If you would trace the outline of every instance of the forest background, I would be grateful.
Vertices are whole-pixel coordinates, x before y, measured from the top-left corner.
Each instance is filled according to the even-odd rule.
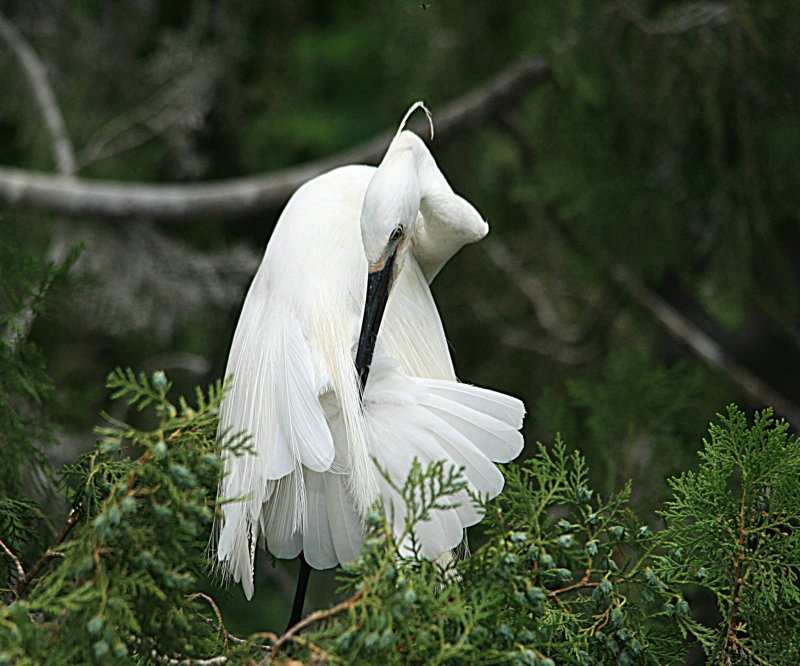
[[[179,394],[221,378],[241,302],[283,204],[298,184],[328,167],[353,161],[375,164],[406,107],[421,98],[432,111],[437,134],[430,147],[451,184],[480,210],[492,228],[488,239],[459,253],[432,285],[460,378],[522,397],[529,409],[525,430],[529,456],[537,440],[552,442],[557,434],[587,456],[593,487],[606,496],[633,479],[632,507],[645,516],[669,496],[667,478],[695,465],[709,423],[733,401],[749,412],[770,405],[795,428],[800,424],[800,41],[800,5],[779,0],[712,2],[633,0],[541,2],[288,2],[119,0],[6,0],[0,4],[0,223],[4,239],[0,277],[28,267],[32,276],[48,262],[66,266],[43,310],[22,307],[0,290],[8,349],[22,335],[41,352],[53,389],[37,392],[37,414],[45,453],[56,471],[95,445],[101,410],[119,419],[142,419],[109,397],[105,376],[117,366],[167,373]],[[295,565],[259,558],[255,600],[247,604],[238,588],[223,592],[207,581],[233,633],[277,629],[286,619]],[[24,486],[45,503],[53,524],[62,524],[68,508],[47,479]],[[318,576],[308,607],[325,607],[334,597],[334,576]]]

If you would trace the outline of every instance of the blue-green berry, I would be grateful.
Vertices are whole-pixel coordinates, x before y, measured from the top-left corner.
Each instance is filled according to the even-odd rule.
[[[128,497],[124,497],[120,504],[120,508],[124,514],[130,514],[135,513],[136,509],[136,502],[135,498],[131,496],[126,496]]]
[[[161,460],[166,456],[168,451],[166,443],[162,439],[154,445],[153,450],[153,454],[156,459]]]
[[[102,660],[108,655],[109,651],[109,647],[107,642],[101,640],[94,643],[93,646],[93,650],[96,660]]]
[[[509,537],[512,544],[516,546],[521,546],[525,544],[527,540],[527,534],[523,532],[513,532]]]
[[[564,534],[559,536],[557,542],[558,546],[563,549],[569,548],[573,546],[575,541],[573,534]]]
[[[162,370],[156,370],[152,375],[151,383],[154,389],[160,390],[166,388],[167,384],[167,378],[165,372]]]
[[[609,528],[609,532],[618,540],[622,540],[625,535],[625,528],[619,525],[615,525]]]
[[[563,568],[554,569],[556,574],[563,583],[569,583],[572,579],[572,573],[569,569]]]
[[[87,630],[89,634],[95,636],[99,635],[102,631],[104,626],[104,620],[99,614],[92,617],[87,624]]]

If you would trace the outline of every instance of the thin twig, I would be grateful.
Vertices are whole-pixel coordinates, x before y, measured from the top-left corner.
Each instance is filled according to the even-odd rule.
[[[159,654],[156,650],[151,650],[150,655],[151,659],[159,663],[171,666],[220,666],[227,663],[228,658],[222,655],[206,659],[178,658],[174,658]]]
[[[20,64],[51,138],[58,171],[64,176],[72,176],[76,171],[76,162],[73,148],[66,129],[64,119],[49,81],[45,67],[34,50],[15,26],[0,13],[0,36],[14,53]]]
[[[352,607],[363,595],[364,590],[360,590],[350,598],[326,610],[315,611],[299,622],[292,627],[278,639],[272,647],[272,651],[262,663],[263,664],[269,663],[275,656],[282,645],[295,636],[298,632],[315,623],[338,614],[339,613]]]
[[[0,542],[0,546],[2,549],[13,562],[17,570],[18,575],[19,579],[24,579],[26,574],[19,559],[1,539]]]
[[[197,616],[217,632],[220,633],[224,633],[227,643],[228,641],[237,645],[248,643],[249,641],[245,639],[242,639],[231,634],[223,627],[214,622],[211,618],[206,617],[199,612],[196,612]],[[266,649],[270,649],[269,646],[262,646],[261,647]]]
[[[51,559],[64,555],[55,549],[62,543],[79,519],[79,508],[76,507],[71,510],[67,520],[59,535],[36,563],[18,582],[16,589],[16,593],[18,597],[22,596],[26,588],[39,572]]]
[[[207,601],[212,608],[217,618],[219,624],[215,623],[212,619],[205,617],[201,612],[196,612],[197,615],[217,632],[224,635],[227,649],[227,641],[238,645],[248,643],[248,640],[239,638],[228,632],[224,625],[220,610],[214,600],[209,596],[203,593],[196,593],[186,596],[191,599],[201,598]],[[265,649],[271,649],[270,646],[261,645]]]

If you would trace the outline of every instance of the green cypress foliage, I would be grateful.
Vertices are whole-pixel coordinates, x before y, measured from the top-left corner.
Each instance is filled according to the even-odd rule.
[[[660,513],[667,525],[662,531],[640,520],[627,507],[630,485],[604,499],[589,486],[585,460],[559,440],[522,464],[506,466],[506,491],[493,501],[472,498],[486,510],[484,542],[467,558],[446,569],[419,556],[413,528],[436,511],[452,510],[445,499],[465,487],[458,473],[439,464],[414,467],[404,486],[395,488],[409,510],[401,539],[391,536],[393,506],[377,506],[367,518],[368,533],[360,559],[340,574],[346,601],[311,615],[298,630],[282,637],[268,633],[241,640],[227,633],[212,598],[200,592],[200,578],[208,566],[205,550],[214,512],[221,509],[214,489],[222,467],[215,442],[216,414],[223,390],[219,383],[196,393],[194,404],[167,398],[171,385],[162,372],[146,375],[117,369],[107,380],[113,394],[153,417],[152,429],[140,429],[107,417],[95,449],[64,469],[62,488],[73,509],[58,538],[22,576],[10,566],[0,613],[0,663],[27,664],[96,663],[245,663],[299,659],[306,663],[681,664],[692,644],[699,641],[712,663],[796,663],[800,611],[798,525],[800,521],[800,452],[785,423],[775,423],[769,410],[756,415],[752,426],[734,406],[710,431],[699,468],[670,481],[675,493]],[[694,617],[689,601],[701,587],[717,597],[721,620]],[[238,456],[249,449],[245,438],[229,437],[221,447]],[[31,509],[28,504],[5,513],[14,516]]]
[[[139,410],[149,408],[158,419],[152,430],[141,430],[106,416],[109,425],[96,429],[100,438],[96,448],[63,470],[63,489],[73,509],[57,543],[44,553],[40,562],[54,561],[35,582],[18,581],[9,595],[13,601],[0,613],[0,644],[5,643],[4,659],[13,663],[128,663],[132,656],[156,663],[175,654],[191,657],[220,649],[218,633],[199,614],[213,609],[203,595],[197,593],[197,579],[206,571],[205,547],[217,503],[215,490],[222,462],[215,451],[216,416],[223,389],[218,382],[205,393],[198,390],[193,407],[182,397],[175,405],[165,397],[171,385],[161,371],[151,377],[119,369],[109,375],[108,384],[116,398],[125,398]],[[222,447],[238,455],[247,448],[242,438],[233,438]]]
[[[724,620],[709,637],[698,636],[715,663],[774,663],[795,664],[800,661],[800,450],[796,437],[789,436],[787,423],[774,421],[771,408],[756,414],[753,425],[749,428],[745,415],[732,405],[719,424],[711,425],[710,436],[701,453],[703,463],[698,471],[688,471],[670,482],[675,494],[661,512],[667,526],[660,536],[671,552],[682,552],[682,558],[661,557],[660,569],[671,578],[704,587],[714,594]]]

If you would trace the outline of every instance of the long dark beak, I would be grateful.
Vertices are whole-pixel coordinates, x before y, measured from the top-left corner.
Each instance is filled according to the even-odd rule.
[[[391,287],[397,249],[387,257],[383,269],[370,271],[368,275],[367,291],[364,312],[357,350],[355,362],[360,381],[360,386],[362,396],[367,380],[379,330]]]

